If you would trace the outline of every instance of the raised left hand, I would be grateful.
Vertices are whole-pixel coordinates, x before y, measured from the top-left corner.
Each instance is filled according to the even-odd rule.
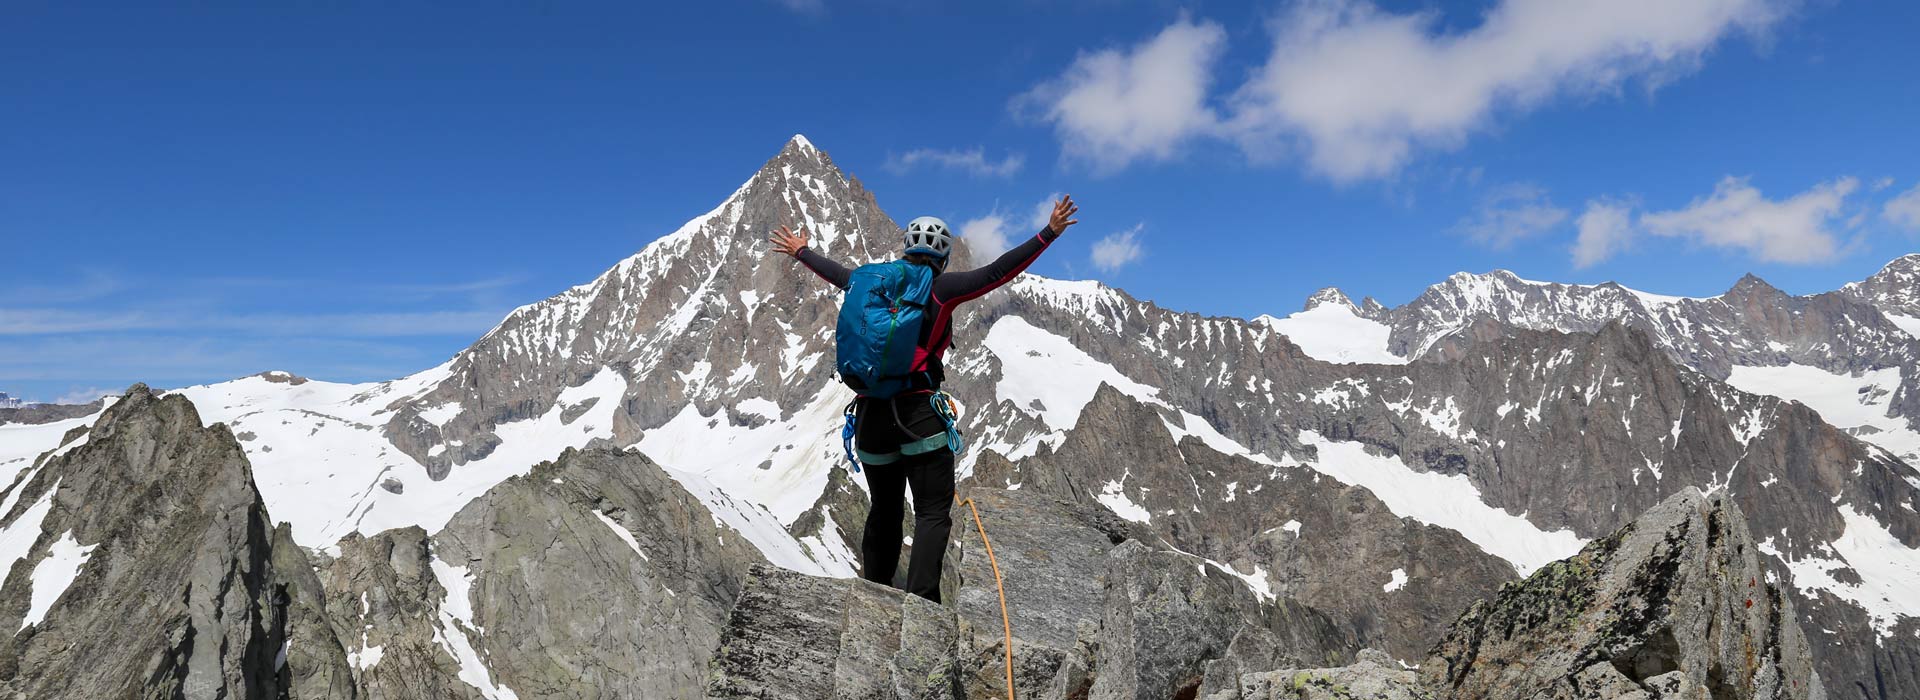
[[[1071,218],[1078,212],[1078,206],[1073,201],[1070,195],[1065,195],[1057,202],[1049,219],[1048,227],[1057,235],[1064,234],[1069,226],[1079,223],[1077,219]]]

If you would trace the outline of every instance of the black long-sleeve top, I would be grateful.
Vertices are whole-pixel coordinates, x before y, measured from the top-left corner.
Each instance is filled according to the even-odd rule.
[[[952,344],[952,312],[960,304],[978,297],[1011,281],[1035,261],[1059,234],[1047,227],[1025,242],[1009,250],[987,265],[972,270],[935,273],[928,305],[933,321],[922,325],[916,349],[913,371],[926,370],[931,378],[932,388],[937,388],[944,375],[942,360],[944,353]],[[848,287],[851,272],[847,267],[804,246],[795,257],[821,278],[843,290]]]

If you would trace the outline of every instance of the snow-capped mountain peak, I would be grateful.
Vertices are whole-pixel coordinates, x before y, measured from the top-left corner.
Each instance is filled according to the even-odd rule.
[[[1920,329],[1920,309],[1920,254],[1908,254],[1890,261],[1878,272],[1864,280],[1846,285],[1842,291],[1879,308],[1885,313],[1913,320],[1912,324],[1902,326]]]
[[[1318,290],[1308,297],[1301,311],[1310,311],[1319,306],[1326,304],[1332,304],[1344,307],[1356,315],[1361,315],[1361,310],[1346,294],[1336,287],[1329,286]]]
[[[1907,569],[1873,561],[1913,562],[1920,475],[1900,461],[1905,417],[1920,415],[1913,338],[1852,293],[1792,297],[1752,279],[1713,299],[1668,298],[1620,286],[1541,283],[1502,270],[1452,276],[1393,310],[1326,288],[1289,318],[1234,319],[1168,310],[1096,282],[1024,277],[958,313],[948,372],[972,449],[961,472],[1019,476],[1029,491],[1086,502],[1235,572],[1249,587],[1295,596],[1328,568],[1313,555],[1403,540],[1405,561],[1367,563],[1412,574],[1397,597],[1454,585],[1421,575],[1435,551],[1472,566],[1490,583],[1564,556],[1675,489],[1691,485],[1753,504],[1771,555],[1794,566],[1797,590],[1830,592],[1812,612],[1823,626],[1858,619],[1904,651],[1920,602],[1900,591]],[[715,529],[740,534],[767,560],[790,569],[847,576],[864,496],[845,468],[838,427],[850,393],[831,376],[835,291],[761,242],[779,224],[805,227],[815,249],[850,265],[897,255],[897,226],[865,188],[799,135],[724,200],[590,281],[518,310],[443,365],[387,383],[348,385],[264,375],[185,390],[207,422],[226,422],[248,453],[263,500],[308,548],[411,524],[438,531],[477,497],[573,447],[637,448],[711,514]],[[58,448],[69,425],[16,431]],[[1319,601],[1351,613],[1351,601],[1338,580]],[[1858,677],[1871,644],[1833,668]],[[0,463],[32,470],[27,451],[6,449]],[[1390,617],[1425,620],[1410,597]],[[1308,491],[1321,481],[1347,492]]]

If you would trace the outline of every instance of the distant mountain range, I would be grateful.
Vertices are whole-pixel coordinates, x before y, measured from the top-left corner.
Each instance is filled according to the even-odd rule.
[[[971,487],[1053,499],[1135,538],[1192,557],[1254,601],[1295,601],[1325,616],[1322,648],[1379,647],[1407,664],[1427,660],[1461,611],[1617,532],[1674,495],[1693,488],[1742,510],[1765,569],[1797,610],[1814,667],[1839,697],[1920,698],[1920,392],[1920,254],[1837,291],[1796,298],[1748,275],[1716,298],[1663,297],[1618,286],[1536,283],[1503,271],[1453,275],[1398,308],[1324,289],[1287,317],[1221,318],[1166,309],[1100,283],[1025,276],[961,313],[947,371],[972,448],[961,462]],[[737,597],[766,577],[746,570],[753,561],[823,578],[851,576],[867,496],[845,466],[836,423],[851,394],[833,378],[831,336],[838,295],[760,241],[773,225],[806,224],[817,250],[851,264],[894,256],[896,226],[867,188],[798,136],[719,205],[586,283],[519,309],[445,364],[390,382],[346,385],[273,372],[165,393],[190,400],[203,424],[224,423],[244,453],[270,532],[234,531],[309,552],[318,576],[314,617],[338,638],[348,679],[305,679],[403,698],[411,691],[526,698],[530,686],[579,689],[587,669],[550,667],[533,652],[544,643],[648,674],[603,673],[596,688],[679,697],[706,672],[654,644],[607,631],[624,651],[596,652],[551,625],[598,625],[587,599],[653,625],[677,625],[709,654]],[[0,424],[0,540],[11,541],[59,477],[48,454],[78,450],[106,410]],[[557,591],[607,571],[574,559],[601,546],[635,551],[635,589],[571,597]],[[562,528],[545,554],[525,538]],[[637,450],[616,471],[603,448]],[[17,574],[0,594],[0,618],[11,609]],[[461,684],[408,686],[437,672]],[[1075,644],[1071,626],[1048,638],[1062,649]],[[554,594],[565,611],[527,602]]]

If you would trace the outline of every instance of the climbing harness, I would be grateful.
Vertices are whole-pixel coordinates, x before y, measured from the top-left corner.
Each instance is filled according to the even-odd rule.
[[[1015,693],[1013,677],[1013,645],[1010,622],[1002,578],[991,543],[987,535],[973,498],[969,497],[962,502],[969,507],[979,532],[993,572],[1003,620],[1007,696],[1009,700],[1015,700]]]
[[[939,432],[903,444],[894,452],[874,453],[859,449],[857,445],[857,408],[859,397],[850,403],[843,412],[842,437],[847,459],[857,474],[862,465],[871,466],[890,464],[904,457],[928,453],[944,447],[950,449],[956,457],[964,453],[965,443],[957,423],[958,414],[954,400],[942,390],[929,393],[929,401],[936,414],[941,418],[943,429]],[[879,399],[889,402],[887,407],[894,412],[894,419],[904,433],[913,435],[900,421],[897,405],[890,399]]]

